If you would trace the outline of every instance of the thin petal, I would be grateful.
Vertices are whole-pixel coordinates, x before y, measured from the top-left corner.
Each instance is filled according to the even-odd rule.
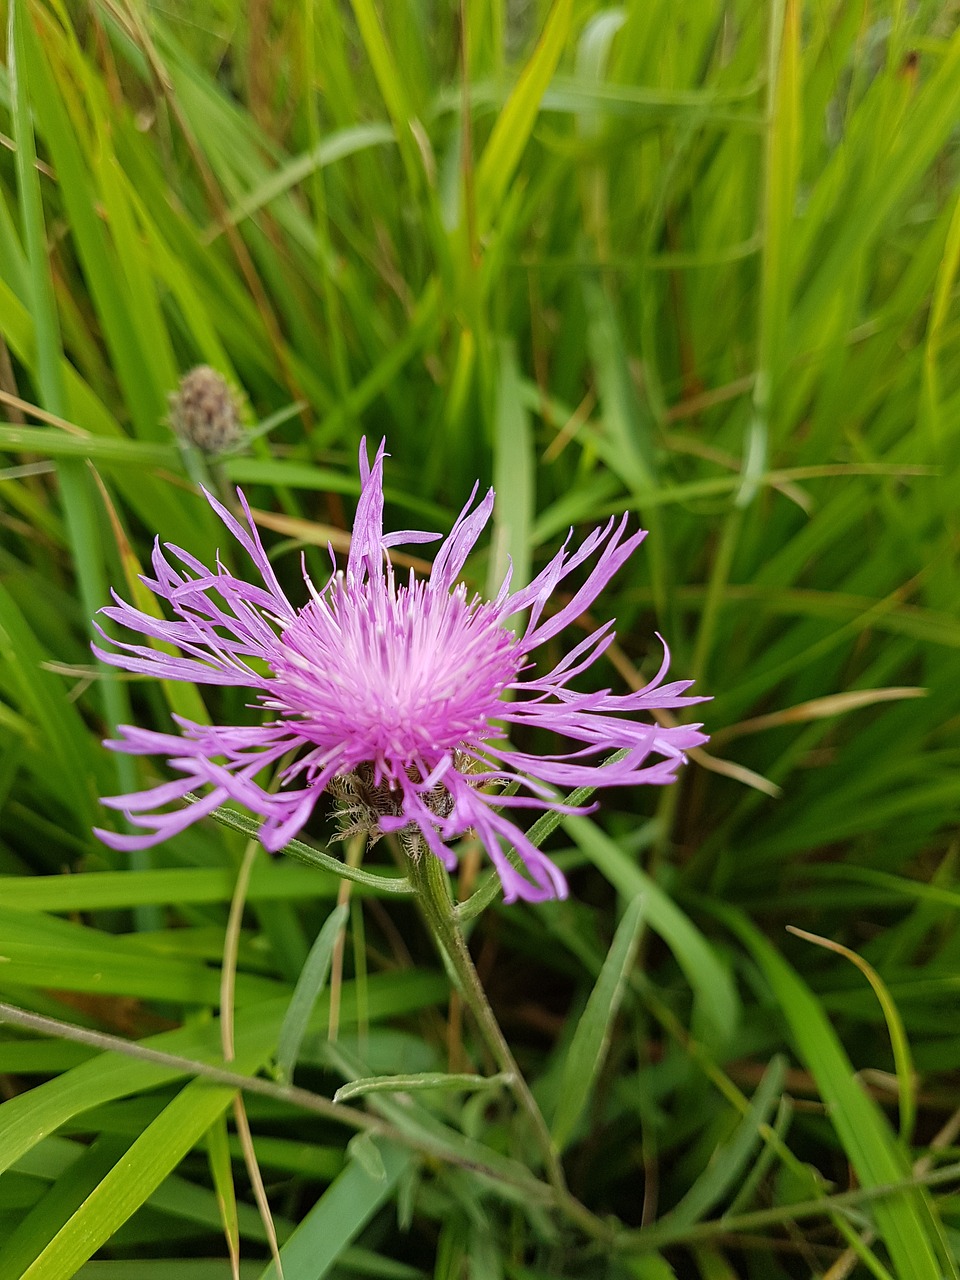
[[[242,490],[238,487],[236,492],[247,519],[249,534],[226,508],[207,489],[201,489],[210,505],[227,528],[248,554],[260,573],[270,593],[274,608],[280,616],[293,618],[295,611],[280,586],[263,546],[248,504]]]
[[[494,502],[494,491],[490,489],[474,512],[469,513],[478,488],[475,484],[470,497],[458,516],[450,533],[435,557],[430,579],[431,590],[449,591],[457,579],[469,554],[472,550],[492,514]]]
[[[264,847],[268,852],[277,853],[287,846],[298,835],[309,818],[321,793],[319,788],[314,792],[305,796],[287,820],[279,823],[276,818],[268,818],[260,828],[259,837]]]
[[[112,832],[97,828],[94,833],[109,847],[122,851],[133,851],[151,847],[170,838],[211,813],[223,803],[227,796],[215,790],[206,797],[181,809],[147,818],[139,817],[129,819],[139,826],[152,825],[154,830],[144,835],[134,835]]]
[[[366,440],[364,436],[360,451],[361,493],[356,512],[346,572],[347,583],[351,586],[359,585],[364,577],[382,573],[383,541],[383,505],[382,472],[386,441],[381,441],[372,466],[368,462],[366,452]]]

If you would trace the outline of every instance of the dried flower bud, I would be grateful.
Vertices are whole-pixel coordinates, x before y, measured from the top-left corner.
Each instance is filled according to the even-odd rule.
[[[219,454],[239,443],[245,435],[244,404],[241,396],[219,372],[202,364],[183,375],[177,391],[169,395],[170,425],[178,436],[207,454]]]

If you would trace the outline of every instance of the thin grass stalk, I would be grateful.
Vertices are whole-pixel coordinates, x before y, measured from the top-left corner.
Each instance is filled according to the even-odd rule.
[[[245,845],[231,901],[224,941],[220,994],[220,1030],[224,1061],[230,1063],[235,1057],[234,1021],[237,964],[243,917],[252,872],[260,847],[258,840],[250,839]],[[232,1107],[246,1167],[270,1247],[279,1280],[284,1280],[278,1238],[256,1153],[242,1093],[238,1091],[233,1099]]]

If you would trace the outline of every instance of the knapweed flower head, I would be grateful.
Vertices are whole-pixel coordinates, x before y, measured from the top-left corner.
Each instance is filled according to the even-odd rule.
[[[538,672],[532,656],[584,612],[644,538],[642,530],[626,536],[627,517],[595,530],[572,552],[566,543],[529,585],[512,592],[510,573],[492,601],[468,592],[459,574],[494,510],[492,490],[475,506],[476,488],[437,552],[428,578],[399,578],[387,552],[394,546],[434,540],[440,536],[416,531],[383,533],[383,443],[370,466],[364,441],[360,453],[361,491],[347,565],[318,589],[304,572],[307,602],[295,608],[280,586],[241,491],[245,525],[208,493],[207,500],[251,560],[260,581],[248,582],[218,563],[212,571],[180,547],[155,545],[147,587],[168,603],[176,619],[164,622],[121,601],[101,612],[127,630],[177,647],[179,657],[130,641],[112,641],[118,651],[95,650],[103,660],[128,670],[169,680],[247,687],[255,692],[264,718],[257,726],[200,725],[178,717],[179,735],[123,725],[112,749],[164,757],[179,777],[149,790],[106,800],[145,834],[97,833],[110,846],[127,851],[156,844],[232,800],[264,818],[259,835],[266,849],[278,852],[300,832],[325,790],[339,799],[346,827],[400,833],[407,846],[420,840],[451,870],[458,860],[449,843],[474,831],[500,875],[506,900],[564,897],[565,877],[507,815],[521,808],[566,810],[554,789],[670,783],[688,750],[707,740],[696,725],[663,728],[640,715],[701,700],[683,696],[691,681],[665,683],[667,652],[655,679],[635,693],[579,692],[571,685],[614,640],[612,620],[581,639],[548,671]],[[511,735],[529,738],[528,730],[549,730],[559,749],[534,755],[512,744]],[[546,611],[560,583],[592,560],[592,569],[554,613]],[[201,792],[198,802],[169,810],[190,792]],[[519,855],[522,872],[506,856],[509,846]]]

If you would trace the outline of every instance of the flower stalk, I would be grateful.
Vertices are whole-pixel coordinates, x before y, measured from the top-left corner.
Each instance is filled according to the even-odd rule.
[[[560,1158],[547,1124],[502,1031],[481,983],[457,917],[449,889],[447,874],[438,858],[432,858],[425,846],[418,854],[407,854],[408,873],[427,924],[467,1007],[471,1012],[497,1067],[506,1077],[513,1096],[526,1116],[542,1157],[549,1182],[561,1203],[571,1199]]]
[[[418,855],[407,854],[409,876],[428,926],[445,960],[462,998],[471,1011],[498,1068],[508,1079],[510,1088],[518,1105],[526,1115],[540,1151],[549,1182],[561,1198],[568,1195],[560,1158],[541,1111],[529,1088],[506,1040],[487,997],[471,957],[450,896],[448,879],[441,862],[424,847]]]
[[[493,1011],[473,962],[450,894],[448,877],[440,861],[424,847],[418,855],[407,852],[409,879],[414,888],[423,916],[462,998],[471,1011],[497,1067],[505,1076],[516,1103],[526,1116],[533,1136],[540,1151],[547,1179],[554,1193],[557,1207],[586,1234],[608,1248],[615,1247],[620,1233],[615,1226],[594,1214],[569,1191],[559,1154],[542,1113],[515,1059]]]

